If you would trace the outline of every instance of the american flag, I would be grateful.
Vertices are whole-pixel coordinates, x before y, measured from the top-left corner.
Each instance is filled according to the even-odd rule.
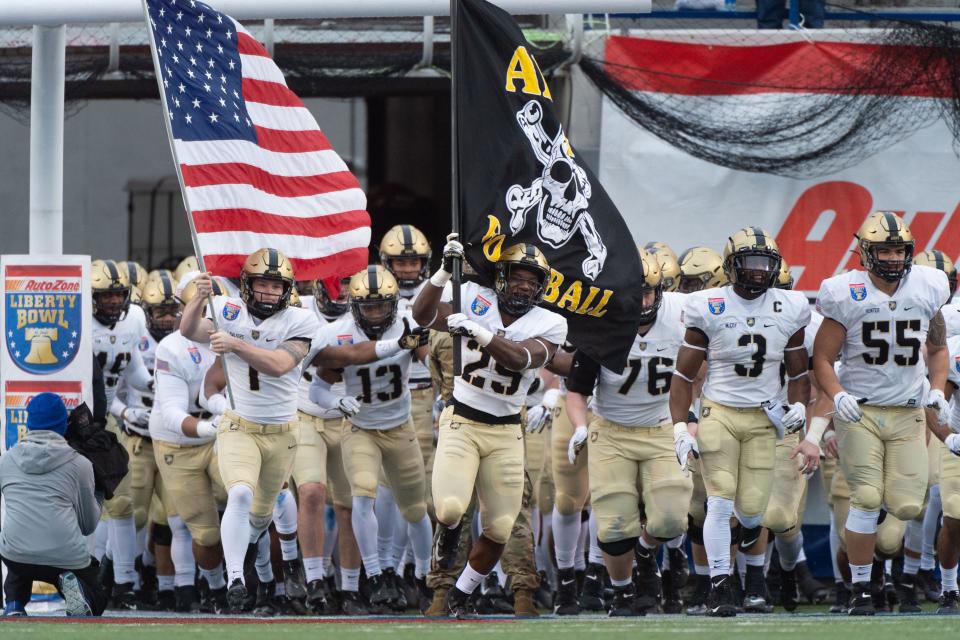
[[[302,101],[287,87],[282,73],[262,45],[234,19],[197,0],[146,0],[146,18],[156,51],[155,66],[169,116],[174,158],[182,174],[185,200],[194,225],[206,269],[217,275],[236,278],[248,254],[264,247],[277,248],[291,259],[298,280],[337,278],[355,273],[367,266],[370,225],[365,196],[357,180],[333,148]]]

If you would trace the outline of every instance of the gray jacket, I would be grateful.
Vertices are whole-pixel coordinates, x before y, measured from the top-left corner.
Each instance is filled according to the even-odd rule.
[[[51,431],[39,430],[27,433],[22,441],[0,457],[0,487],[4,500],[5,517],[0,535],[0,555],[15,562],[81,570],[89,565],[91,557],[84,537],[95,531],[101,515],[101,504],[95,496],[92,464],[70,447],[63,437]]]

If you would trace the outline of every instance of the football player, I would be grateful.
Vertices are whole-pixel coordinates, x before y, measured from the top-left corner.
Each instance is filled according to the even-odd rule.
[[[432,529],[426,510],[423,462],[411,417],[411,397],[408,386],[411,358],[426,359],[428,331],[417,328],[410,330],[410,313],[398,314],[399,288],[396,279],[384,267],[371,265],[351,278],[349,285],[350,313],[323,328],[318,339],[319,352],[312,362],[323,369],[311,384],[310,400],[325,409],[338,409],[346,417],[341,444],[344,464],[352,495],[352,525],[371,587],[370,602],[375,606],[392,604],[399,596],[395,585],[386,581],[382,574],[377,538],[378,526],[374,505],[382,468],[403,518],[408,524],[416,565],[416,580],[427,600],[425,577],[429,569]],[[331,391],[331,383],[343,378],[346,394],[339,395]]]
[[[107,405],[110,409],[107,427],[116,433],[131,454],[131,444],[123,434],[146,428],[149,410],[130,408],[118,397],[118,390],[125,386],[144,391],[151,389],[152,377],[143,362],[139,348],[141,338],[147,333],[144,315],[140,307],[130,304],[131,288],[127,275],[113,260],[96,260],[91,265],[91,280],[93,292],[93,352],[103,370]],[[133,471],[124,478],[114,493],[114,497],[103,505],[109,518],[110,544],[113,551],[113,605],[120,608],[136,608],[134,585],[136,580],[135,561],[137,550],[136,525],[132,489]]]
[[[680,293],[691,293],[706,289],[715,288],[728,284],[724,269],[724,260],[719,253],[707,247],[697,246],[686,250],[679,258],[680,272],[677,289]]]
[[[737,605],[730,580],[730,518],[735,515],[742,529],[741,540],[754,541],[761,535],[763,517],[773,485],[776,441],[779,430],[796,430],[805,424],[805,408],[809,399],[808,360],[803,348],[804,328],[809,322],[810,310],[803,294],[774,288],[782,261],[774,238],[758,227],[747,227],[731,235],[724,249],[723,269],[732,286],[721,289],[708,289],[688,295],[683,312],[686,329],[670,391],[670,409],[674,422],[675,450],[682,467],[691,456],[700,458],[708,505],[703,535],[710,568],[711,592],[706,606],[708,616],[735,616]],[[748,566],[743,609],[766,611],[763,556],[758,556]],[[692,382],[706,358],[707,368],[696,441],[688,434],[687,421],[692,399]],[[763,407],[780,396],[780,365],[785,362],[790,408],[774,422]]]
[[[174,271],[173,276],[174,280],[180,281],[189,273],[196,272],[199,270],[199,266],[197,258],[191,255],[186,257],[180,261]]]
[[[957,568],[960,557],[960,406],[954,397],[949,427],[944,433],[938,433],[938,438],[942,438],[946,446],[940,449],[941,465],[940,478],[943,513],[943,519],[937,544],[941,576],[941,593],[937,614],[960,615],[960,591],[958,591]],[[950,359],[947,388],[952,397],[960,386],[960,356],[960,335],[950,337],[947,341]]]
[[[234,406],[223,414],[217,435],[218,463],[228,494],[228,503],[221,522],[221,536],[228,574],[228,603],[235,611],[243,606],[249,596],[243,580],[243,565],[248,546],[255,543],[269,526],[277,497],[292,471],[299,427],[296,412],[301,366],[319,327],[316,317],[308,310],[288,307],[289,296],[294,284],[294,272],[289,260],[279,250],[267,248],[256,251],[245,260],[241,272],[241,298],[220,297],[212,299],[213,313],[222,330],[211,319],[202,317],[203,301],[213,292],[210,274],[202,273],[193,279],[199,294],[184,307],[180,333],[189,340],[210,345],[210,349],[221,357],[232,389]]]
[[[951,302],[945,305],[941,309],[945,324],[948,338],[954,335],[960,334],[960,305],[952,301],[958,287],[958,277],[956,265],[949,257],[940,250],[935,249],[917,254],[914,258],[913,264],[927,266],[942,271],[947,275],[950,292]]]
[[[816,306],[825,317],[815,341],[813,364],[817,380],[824,392],[835,400],[834,422],[839,443],[840,461],[852,495],[845,527],[845,538],[853,583],[849,615],[872,615],[875,611],[871,596],[870,580],[881,508],[901,522],[916,518],[922,509],[928,474],[923,405],[933,406],[944,423],[948,412],[944,393],[947,371],[946,334],[940,307],[949,300],[949,285],[945,274],[925,266],[912,267],[914,243],[909,229],[895,213],[880,211],[870,215],[856,234],[863,271],[854,270],[823,281]],[[926,343],[930,390],[924,399],[925,375],[921,349]],[[833,367],[838,354],[841,358],[839,378]]]
[[[341,436],[343,415],[338,409],[326,410],[309,399],[309,389],[317,374],[317,368],[311,363],[304,368],[298,400],[300,435],[293,472],[299,499],[299,538],[307,584],[307,607],[317,614],[334,613],[339,609],[335,600],[336,589],[331,558],[323,552],[327,544],[325,540],[324,515],[329,496],[333,505],[338,529],[337,539],[341,569],[359,577],[360,558],[352,531],[350,510],[352,499],[341,453]],[[334,300],[329,297],[322,282],[317,282],[312,295],[306,299],[322,327],[334,322],[348,311],[349,277],[340,281],[340,296]],[[359,599],[349,598],[340,604],[347,615],[363,615],[367,613]],[[337,384],[331,390],[339,395],[344,395],[343,384]]]
[[[615,594],[609,610],[611,616],[644,615],[649,608],[655,611],[660,599],[660,573],[656,557],[660,544],[681,536],[687,527],[687,508],[692,492],[692,482],[677,465],[668,402],[673,368],[684,334],[681,318],[683,295],[664,291],[658,262],[650,255],[641,251],[641,279],[642,305],[638,314],[641,323],[622,373],[611,372],[578,349],[567,382],[566,410],[578,429],[587,425],[587,399],[593,395],[593,419],[589,424],[591,449],[589,467],[592,506],[598,525],[599,543]],[[631,570],[635,560],[638,573],[639,599],[634,586]],[[640,503],[644,506],[645,522],[641,523]],[[670,559],[679,569],[679,554],[673,550],[677,560]]]
[[[216,436],[214,417],[226,411],[227,399],[220,394],[204,398],[204,404],[215,410],[215,414],[199,405],[204,376],[215,360],[215,356],[206,344],[189,341],[178,330],[181,307],[197,296],[197,287],[188,273],[184,282],[178,283],[175,302],[179,302],[172,331],[160,340],[155,355],[155,395],[149,425],[155,459],[172,507],[168,507],[168,519],[175,528],[179,519],[188,530],[201,579],[201,611],[212,613],[226,612],[226,584],[224,579],[218,509],[226,504],[226,496],[218,466],[214,443]],[[223,295],[219,285],[214,280],[213,295]],[[153,299],[150,283],[145,294],[146,301]],[[179,553],[174,552],[174,562],[180,574]]]
[[[666,243],[653,241],[648,243],[642,248],[648,253],[654,256],[660,267],[663,283],[663,290],[669,292],[676,292],[679,285],[680,269],[680,264],[677,255]]]
[[[524,486],[523,426],[519,415],[528,390],[539,369],[549,361],[567,336],[566,319],[539,306],[551,268],[540,250],[530,243],[518,243],[503,250],[496,264],[495,291],[471,282],[460,285],[466,311],[454,314],[450,302],[453,293],[443,291],[452,274],[454,259],[463,259],[463,246],[452,233],[444,249],[443,264],[421,291],[413,306],[414,318],[421,326],[443,328],[466,337],[462,374],[455,379],[452,405],[443,410],[440,420],[440,433],[434,466],[433,496],[438,524],[434,542],[434,557],[440,566],[453,564],[459,543],[461,520],[476,489],[480,513],[481,531],[472,548],[467,565],[446,598],[451,617],[467,616],[467,599],[497,563],[522,505]]]

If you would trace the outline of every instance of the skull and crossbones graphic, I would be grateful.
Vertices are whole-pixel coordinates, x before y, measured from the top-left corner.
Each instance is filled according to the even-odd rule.
[[[541,241],[556,249],[564,246],[578,231],[582,233],[589,256],[582,262],[582,271],[587,278],[594,281],[602,270],[607,256],[607,250],[588,210],[592,189],[587,174],[575,161],[573,152],[561,126],[554,137],[549,136],[543,126],[543,108],[537,101],[531,100],[516,115],[517,121],[527,137],[537,159],[543,166],[542,173],[527,187],[517,184],[511,186],[506,192],[506,205],[511,214],[510,227],[513,234],[517,234],[524,226],[527,214],[537,206],[537,234]]]

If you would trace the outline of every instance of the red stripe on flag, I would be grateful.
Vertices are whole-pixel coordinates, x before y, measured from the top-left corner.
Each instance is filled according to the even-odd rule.
[[[346,250],[323,258],[309,259],[290,258],[295,273],[295,277],[299,280],[312,279],[322,279],[330,277],[340,277],[354,274],[365,268],[367,264],[369,251],[367,247]],[[248,255],[238,255],[216,254],[203,256],[206,269],[216,275],[233,278],[238,277],[242,266]]]
[[[276,215],[248,209],[219,209],[193,212],[193,216],[197,233],[213,233],[227,231],[241,231],[266,234],[281,234],[317,238],[321,238],[370,225],[369,213],[363,210],[351,211],[310,218],[304,218]]]
[[[240,32],[237,35],[237,44],[239,53],[243,55],[250,55],[270,58],[269,54],[262,44],[252,37],[244,33]]]
[[[949,98],[949,71],[926,47],[881,45],[843,42],[799,42],[758,46],[726,46],[711,44],[694,44],[652,39],[613,36],[608,38],[606,50],[606,71],[629,90],[692,95],[734,95],[780,93],[848,94],[855,90],[859,94]],[[881,78],[877,87],[863,87],[863,77],[871,78],[880,60],[895,59],[902,61],[902,78]],[[824,86],[825,80],[833,84]]]
[[[258,146],[270,151],[290,153],[299,153],[328,150],[332,149],[330,142],[320,130],[306,131],[288,131],[271,129],[255,126]]]
[[[226,184],[247,184],[259,190],[276,196],[287,197],[314,196],[360,187],[358,180],[348,171],[335,172],[310,176],[283,176],[270,173],[252,165],[241,163],[221,163],[198,165],[180,165],[185,187],[199,187]]]
[[[8,277],[78,277],[82,275],[82,267],[78,266],[64,265],[60,266],[48,265],[10,265],[6,267],[5,274]]]
[[[303,107],[304,105],[297,95],[284,85],[277,83],[243,77],[242,82],[242,93],[244,100],[252,102],[274,106]]]

